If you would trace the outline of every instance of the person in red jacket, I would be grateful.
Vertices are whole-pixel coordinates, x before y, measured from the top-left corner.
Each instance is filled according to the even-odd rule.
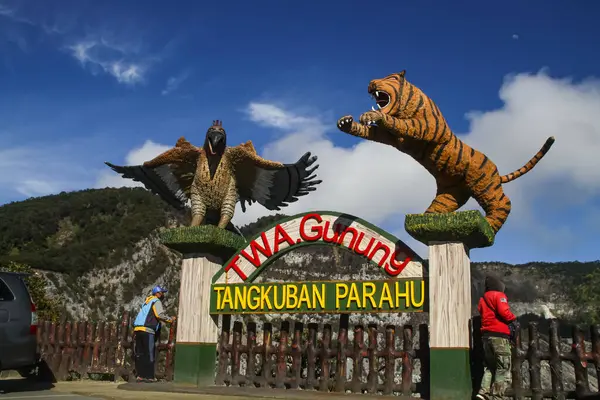
[[[483,343],[485,368],[481,384],[481,388],[476,396],[479,399],[487,400],[492,399],[503,399],[504,393],[511,383],[511,328],[514,332],[518,325],[516,316],[511,312],[505,292],[505,286],[500,280],[492,276],[487,276],[485,280],[485,294],[479,299],[478,309],[481,319],[481,331]]]

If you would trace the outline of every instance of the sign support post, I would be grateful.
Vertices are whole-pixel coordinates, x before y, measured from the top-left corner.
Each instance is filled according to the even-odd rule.
[[[160,237],[163,244],[183,254],[179,299],[175,353],[174,382],[180,384],[193,384],[201,387],[213,385],[215,378],[218,336],[218,321],[209,312],[212,277],[222,268],[223,261],[239,248],[245,246],[245,239],[231,232],[209,225],[194,227],[175,228],[167,231]]]
[[[439,399],[470,398],[471,388],[470,361],[470,340],[469,323],[471,316],[471,285],[470,262],[468,250],[462,242],[431,242],[429,246],[429,295],[430,307],[429,311],[430,345],[430,388],[431,398]]]
[[[445,214],[428,214],[406,215],[405,228],[410,235],[429,246],[429,322],[430,344],[430,399],[449,400],[471,398],[472,390],[470,356],[471,284],[469,248],[490,246],[495,238],[490,226],[478,211],[467,211]]]

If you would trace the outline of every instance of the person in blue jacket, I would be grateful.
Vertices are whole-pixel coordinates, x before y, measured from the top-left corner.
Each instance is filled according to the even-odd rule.
[[[138,382],[145,382],[156,381],[154,372],[155,370],[155,344],[160,338],[155,336],[159,333],[161,322],[172,323],[176,320],[176,317],[169,317],[166,313],[161,301],[168,290],[160,286],[155,286],[152,291],[152,295],[146,298],[134,322],[135,342],[135,368]]]

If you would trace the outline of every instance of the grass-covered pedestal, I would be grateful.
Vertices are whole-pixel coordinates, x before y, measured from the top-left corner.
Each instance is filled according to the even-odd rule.
[[[478,210],[442,214],[428,214],[406,215],[405,229],[411,236],[429,247],[429,319],[430,341],[430,398],[443,400],[450,399],[471,399],[472,389],[469,352],[470,344],[469,322],[471,317],[471,283],[469,249],[493,246],[495,234],[490,226]]]
[[[217,255],[224,255],[227,259],[237,250],[246,246],[246,242],[244,238],[229,231],[210,225],[204,225],[193,227],[183,227],[165,230],[161,233],[160,238],[162,243],[170,248],[183,254],[192,253],[203,253]]]
[[[161,233],[161,242],[168,247],[183,254],[177,323],[174,381],[179,384],[191,384],[199,386],[214,385],[218,334],[217,323],[210,314],[210,294],[212,278],[221,268],[223,263],[239,249],[246,245],[244,238],[226,230],[209,225],[194,227],[184,227],[167,230]]]
[[[405,223],[405,229],[415,239],[427,245],[432,242],[451,242],[455,241],[464,243],[469,249],[488,247],[494,244],[495,235],[490,225],[480,212],[476,210],[470,210],[468,211],[439,214],[430,213],[426,214],[410,214],[406,216]]]

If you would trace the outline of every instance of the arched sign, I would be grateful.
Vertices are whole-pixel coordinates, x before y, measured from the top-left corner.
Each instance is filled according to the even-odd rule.
[[[423,260],[412,250],[397,238],[367,222],[351,215],[327,211],[315,211],[292,216],[281,220],[250,240],[248,246],[234,254],[224,265],[221,271],[213,277],[213,284],[251,283],[270,264],[287,252],[304,246],[324,244],[341,247],[366,258],[393,278],[424,278]]]
[[[281,220],[253,238],[246,247],[232,256],[212,279],[210,313],[215,314],[303,313],[403,312],[423,312],[426,295],[423,261],[416,253],[395,237],[360,219],[350,215],[325,211],[316,211],[297,215]],[[375,281],[327,281],[251,283],[274,261],[287,252],[303,246],[323,244],[342,247],[369,260],[373,264],[387,273],[390,279]]]

